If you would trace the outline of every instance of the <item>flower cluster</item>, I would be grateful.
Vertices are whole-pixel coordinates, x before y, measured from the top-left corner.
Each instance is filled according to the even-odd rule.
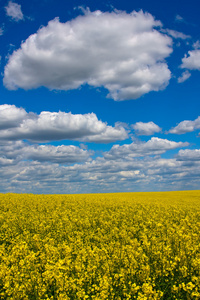
[[[182,192],[105,194],[81,195],[60,195],[0,194],[0,299],[20,300],[33,299],[37,300],[42,299],[75,300],[82,299],[95,300],[148,299],[200,299],[200,191],[194,191]]]

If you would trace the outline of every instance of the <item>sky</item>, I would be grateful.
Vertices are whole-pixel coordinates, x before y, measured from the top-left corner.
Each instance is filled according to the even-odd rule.
[[[59,193],[63,194],[78,193],[128,192],[190,190],[200,189],[200,4],[198,0],[182,1],[135,0],[131,1],[124,0],[108,1],[76,0],[72,1],[56,0],[8,1],[0,0],[0,67],[1,71],[0,90],[0,192],[31,193]]]

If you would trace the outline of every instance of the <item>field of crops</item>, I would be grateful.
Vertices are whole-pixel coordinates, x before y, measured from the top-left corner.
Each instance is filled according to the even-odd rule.
[[[186,191],[188,192],[138,193],[79,195],[62,195],[0,194],[0,299],[18,300],[23,299],[93,299],[97,300],[126,299],[200,299],[200,191]]]

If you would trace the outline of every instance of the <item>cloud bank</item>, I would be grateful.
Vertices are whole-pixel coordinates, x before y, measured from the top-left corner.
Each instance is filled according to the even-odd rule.
[[[79,16],[73,20],[63,23],[57,18],[49,22],[47,26],[40,29],[21,44],[21,48],[13,52],[9,59],[4,71],[4,85],[9,89],[14,90],[18,88],[29,89],[37,88],[43,86],[51,90],[69,90],[76,89],[85,84],[95,87],[103,87],[109,91],[107,96],[117,101],[132,99],[136,99],[151,91],[159,91],[166,87],[171,77],[171,73],[165,61],[172,51],[172,38],[158,31],[162,23],[155,20],[151,14],[141,12],[133,12],[129,14],[123,11],[105,12],[97,11],[93,12],[88,11],[85,15]]]
[[[13,163],[11,158],[3,157],[0,161],[1,166],[0,171],[1,180],[0,187],[2,191],[28,192],[43,193],[71,193],[127,191],[137,191],[168,190],[170,185],[170,190],[199,188],[200,166],[200,161],[197,159],[189,162],[187,157],[181,159],[177,158],[162,158],[157,156],[141,158],[137,157],[133,157],[126,161],[122,156],[115,159],[110,159],[101,157],[79,164],[69,165],[60,164],[54,160],[54,162],[40,161],[39,159],[31,161],[21,161]]]
[[[29,113],[22,108],[6,104],[0,106],[0,174],[1,178],[0,187],[2,192],[60,193],[101,192],[149,190],[165,190],[171,185],[171,189],[187,188],[187,186],[196,188],[199,184],[200,168],[199,150],[180,150],[174,158],[164,158],[160,156],[170,150],[187,147],[189,143],[171,141],[154,137],[145,142],[138,140],[129,144],[111,146],[110,150],[99,153],[89,150],[85,147],[70,145],[60,145],[40,144],[49,141],[62,139],[104,142],[127,138],[128,135],[122,124],[118,123],[112,127],[97,119],[95,114],[76,115],[71,113],[61,112],[43,112],[39,114]],[[146,130],[146,134],[155,131],[157,125],[152,122],[142,124],[142,131]]]

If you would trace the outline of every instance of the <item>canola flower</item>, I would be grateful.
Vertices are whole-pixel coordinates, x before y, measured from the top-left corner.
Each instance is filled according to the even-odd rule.
[[[136,299],[142,300],[167,299],[200,299],[200,191],[137,193],[110,194],[68,195],[0,194],[0,299],[18,300],[39,299],[76,300],[81,299],[107,300]]]

